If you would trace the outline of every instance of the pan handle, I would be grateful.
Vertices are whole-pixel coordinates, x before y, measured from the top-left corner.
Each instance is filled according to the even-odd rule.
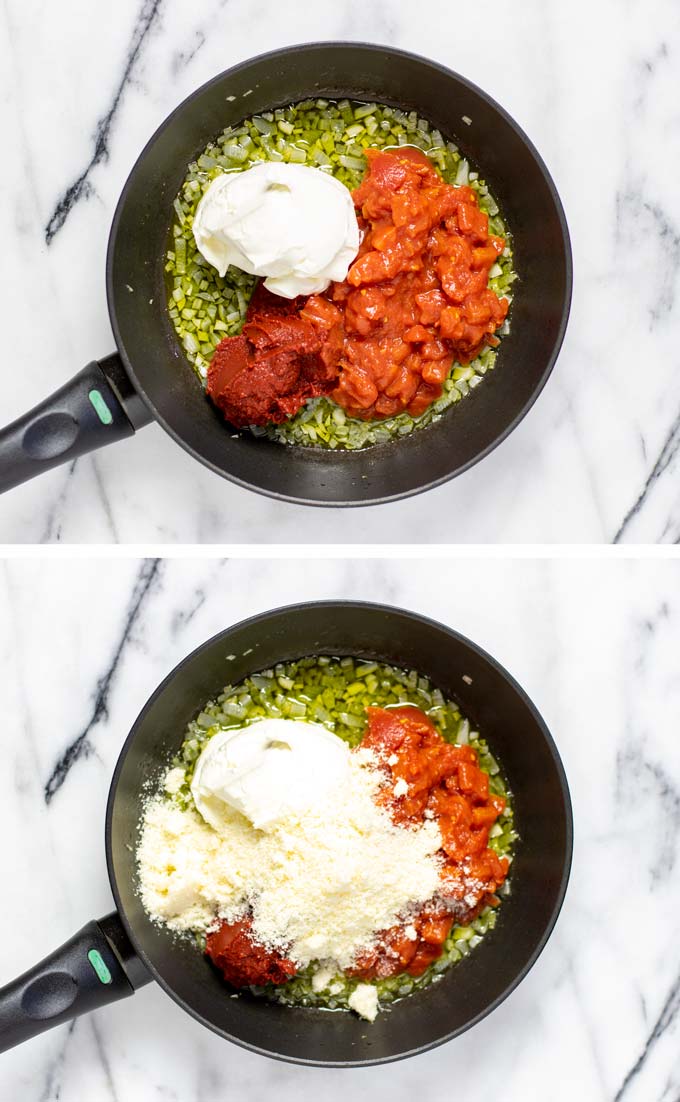
[[[116,912],[102,919],[89,922],[68,941],[17,979],[0,989],[0,1053],[57,1025],[134,993],[135,989],[151,980],[151,976],[135,953]]]
[[[128,377],[118,355],[114,354],[99,361],[92,361],[68,382],[47,399],[0,431],[0,494],[45,471],[105,445],[133,435],[136,429],[149,422],[151,418]]]

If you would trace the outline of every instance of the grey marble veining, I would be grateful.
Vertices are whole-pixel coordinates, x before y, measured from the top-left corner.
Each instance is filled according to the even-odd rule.
[[[353,38],[386,42],[431,55],[482,85],[519,120],[542,152],[564,200],[573,239],[576,281],[570,330],[551,382],[521,426],[483,463],[448,485],[413,500],[343,514],[282,504],[240,490],[197,465],[157,426],[9,493],[0,502],[0,538],[8,542],[244,542],[373,541],[528,542],[677,541],[680,537],[678,494],[680,393],[677,358],[680,203],[677,186],[680,143],[677,97],[680,15],[676,0],[603,0],[587,9],[550,0],[476,7],[432,0],[422,12],[402,0],[319,0],[314,4],[282,4],[269,0],[125,0],[95,7],[84,0],[39,5],[7,0],[0,13],[0,117],[7,153],[0,182],[1,289],[6,332],[0,422],[15,418],[92,358],[113,350],[104,294],[104,258],[110,218],[124,180],[148,136],[178,102],[214,73],[255,52],[306,39]]]
[[[555,736],[570,780],[577,838],[571,884],[554,936],[528,977],[503,1005],[477,1028],[438,1050],[396,1065],[353,1072],[299,1068],[252,1055],[206,1032],[152,984],[124,1001],[5,1053],[0,1061],[0,1098],[9,1102],[112,1102],[154,1098],[201,1102],[235,1099],[328,1100],[420,1097],[442,1102],[454,1096],[559,1102],[674,1102],[680,1095],[680,953],[678,946],[680,803],[680,680],[676,663],[680,640],[680,564],[674,561],[447,560],[423,561],[86,560],[6,561],[0,568],[0,673],[3,689],[3,766],[0,772],[0,865],[3,887],[0,915],[0,985],[80,928],[81,924],[112,909],[103,851],[105,800],[117,755],[133,720],[156,685],[184,655],[219,629],[247,615],[295,600],[345,597],[383,600],[442,619],[483,645],[511,671],[531,696]]]

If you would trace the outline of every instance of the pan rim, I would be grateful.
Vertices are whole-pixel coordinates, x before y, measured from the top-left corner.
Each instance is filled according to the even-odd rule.
[[[565,769],[555,742],[541,714],[524,689],[499,661],[465,635],[430,617],[396,606],[374,602],[336,599],[288,604],[247,617],[213,635],[185,656],[165,677],[150,696],[138,714],[122,746],[113,774],[108,794],[105,821],[105,847],[108,876],[119,917],[135,951],[151,976],[174,1002],[204,1026],[224,1039],[259,1055],[303,1066],[355,1068],[391,1063],[430,1051],[466,1032],[498,1008],[520,984],[539,958],[551,936],[565,900],[572,865],[574,836],[572,801]],[[565,822],[565,845],[562,871],[554,905],[543,932],[528,960],[496,998],[465,1025],[427,1043],[390,1056],[351,1060],[323,1060],[282,1055],[235,1037],[208,1021],[190,1004],[174,992],[138,944],[137,938],[125,912],[116,881],[112,848],[112,824],[116,792],[127,754],[135,739],[137,728],[157,699],[181,670],[203,651],[238,630],[266,622],[273,617],[313,608],[331,611],[343,607],[380,614],[397,615],[440,631],[467,647],[499,673],[533,716],[553,762],[562,796]]]
[[[503,106],[476,84],[449,67],[422,55],[385,44],[346,40],[321,40],[296,44],[258,54],[239,62],[206,81],[182,100],[160,124],[145,144],[128,175],[117,202],[108,239],[106,261],[106,292],[108,312],[116,346],[130,380],[151,416],[189,455],[214,473],[242,488],[278,501],[320,508],[360,508],[391,503],[427,492],[465,473],[488,456],[513,432],[527,415],[544,389],[554,368],[563,344],[570,313],[573,289],[573,260],[570,236],[563,205],[552,177],[543,159],[528,135]],[[124,209],[138,169],[157,140],[173,123],[189,102],[226,78],[253,64],[293,54],[328,48],[337,49],[361,49],[371,53],[384,52],[416,62],[456,80],[486,102],[515,133],[534,161],[547,187],[557,218],[563,250],[565,291],[560,318],[553,346],[541,376],[526,402],[510,422],[476,455],[446,474],[408,489],[361,500],[348,499],[324,501],[266,488],[227,471],[204,455],[178,433],[166,418],[156,408],[141,382],[125,349],[114,303],[113,266],[116,240]],[[399,440],[378,447],[399,446]]]

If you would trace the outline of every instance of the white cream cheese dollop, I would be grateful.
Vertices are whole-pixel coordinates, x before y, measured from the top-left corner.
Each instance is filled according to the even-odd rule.
[[[320,169],[294,164],[264,162],[243,171],[223,174],[213,180],[198,205],[192,226],[198,250],[222,277],[230,264],[254,275],[265,276],[264,286],[273,293],[289,299],[321,292],[333,281],[343,281],[359,247],[359,228],[350,192],[342,183]]]
[[[322,805],[328,793],[346,778],[349,767],[349,748],[345,742],[320,725],[297,720],[264,719],[243,728],[219,732],[212,737],[197,760],[191,786],[192,795],[198,811],[209,825],[221,832],[229,822],[230,810],[240,812],[258,829],[266,831],[292,812],[298,813],[314,805]]]

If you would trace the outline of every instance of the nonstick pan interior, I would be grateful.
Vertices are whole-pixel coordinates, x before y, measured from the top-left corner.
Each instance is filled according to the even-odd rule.
[[[337,505],[367,504],[406,496],[443,481],[469,467],[501,441],[527,411],[548,377],[563,338],[571,292],[571,262],[565,218],[551,179],[531,143],[508,115],[476,87],[437,64],[386,47],[341,43],[324,43],[293,47],[247,61],[209,82],[185,101],[150,140],[128,180],[115,215],[107,260],[107,288],[111,321],[123,361],[142,397],[167,431],[194,456],[228,479],[264,493],[303,503]],[[488,181],[512,230],[518,280],[512,310],[512,332],[502,340],[497,366],[475,393],[446,412],[438,423],[396,442],[353,453],[285,446],[230,429],[206,398],[177,340],[166,312],[164,264],[173,201],[190,163],[223,128],[263,110],[318,95],[375,100],[416,110],[456,142]]]
[[[129,937],[152,974],[181,1006],[218,1033],[260,1053],[302,1063],[350,1066],[393,1060],[431,1047],[465,1030],[496,1006],[521,979],[543,948],[562,903],[569,871],[572,835],[569,798],[563,771],[550,735],[532,704],[508,674],[473,644],[443,626],[402,611],[379,606],[330,602],[282,609],[250,620],[214,638],[187,658],[154,693],[129,735],[115,772],[107,814],[107,856],[112,887]],[[348,1013],[279,1006],[244,995],[235,998],[198,951],[150,923],[136,894],[135,848],[145,783],[156,781],[181,742],[185,725],[222,686],[280,661],[322,653],[376,658],[421,671],[457,701],[487,738],[498,757],[513,792],[520,835],[512,875],[512,894],[502,905],[497,924],[480,947],[434,985],[398,1003],[370,1025]]]

